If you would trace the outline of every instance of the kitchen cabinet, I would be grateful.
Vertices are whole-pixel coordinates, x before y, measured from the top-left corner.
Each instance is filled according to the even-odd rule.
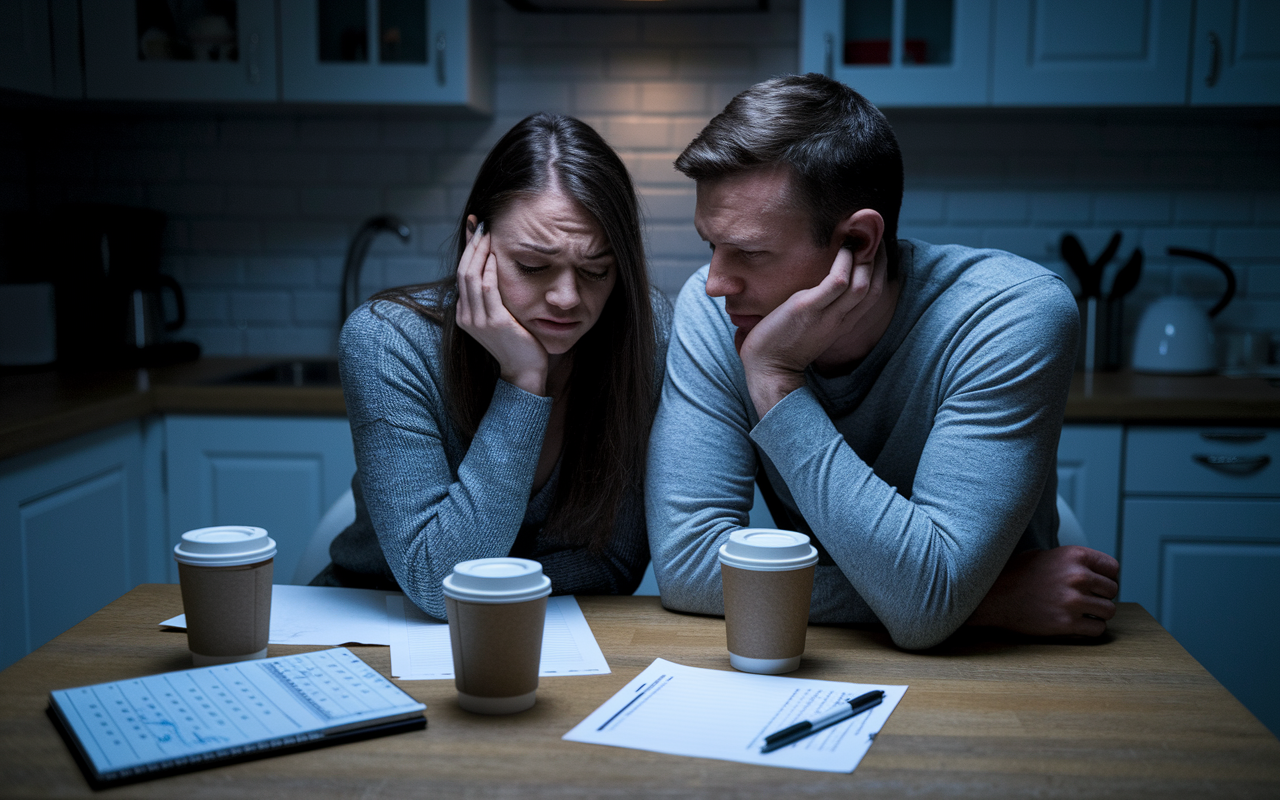
[[[1058,493],[1072,510],[1080,524],[1091,548],[1119,557],[1119,533],[1120,489],[1123,443],[1123,427],[1119,425],[1091,425],[1069,424],[1063,427],[1057,455]]]
[[[1258,0],[1225,0],[1194,3],[1190,0],[804,0],[801,13],[801,71],[821,72],[848,84],[880,106],[1038,106],[1259,105],[1280,103],[1280,50],[1274,33],[1280,28],[1280,4]]]
[[[53,90],[53,65],[49,26],[48,0],[11,0],[0,4],[0,31],[4,32],[3,39],[5,46],[0,49],[0,88],[49,95]]]
[[[345,418],[301,418],[177,415],[166,416],[169,549],[177,543],[183,531],[215,525],[249,525],[265,528],[278,545],[273,574],[275,583],[288,583],[322,514],[350,487],[355,467],[349,424]],[[169,581],[178,581],[176,565],[170,565]]]
[[[281,0],[282,98],[287,101],[362,103],[410,103],[463,106],[487,111],[491,106],[488,45],[487,3],[469,3],[456,0]]]
[[[0,618],[4,635],[0,635],[0,669],[11,664],[140,583],[162,580],[167,573],[163,536],[163,495],[160,479],[162,432],[158,420],[148,419],[121,424],[7,460],[0,465]]]
[[[199,0],[178,4],[141,0],[96,0],[82,4],[85,93],[91,99],[198,101],[275,101],[278,97],[276,41],[276,13],[274,0]]]
[[[988,102],[989,46],[992,0],[807,0],[801,9],[801,72],[820,72],[848,84],[879,106],[943,105],[950,106],[983,105]]]
[[[992,85],[992,102],[996,105],[1185,105],[1192,15],[1190,0],[996,0]]]
[[[1132,428],[1127,432],[1121,586],[1121,600],[1140,602],[1200,662],[1274,732],[1280,734],[1280,690],[1274,680],[1275,664],[1280,657],[1280,508],[1280,429],[1222,429]]]
[[[367,103],[408,103],[463,107],[487,111],[491,105],[487,12],[490,4],[442,0],[194,0],[177,5],[156,0],[97,0],[83,5],[85,95],[90,98],[142,100]]]
[[[1192,66],[1190,76],[1190,100],[1195,105],[1258,105],[1280,103],[1280,45],[1276,34],[1280,31],[1280,3],[1255,0],[1217,0],[1196,3]]]

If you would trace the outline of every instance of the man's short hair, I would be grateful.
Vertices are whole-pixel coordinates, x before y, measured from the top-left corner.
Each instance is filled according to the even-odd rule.
[[[884,240],[892,278],[898,264],[897,227],[903,191],[902,155],[885,115],[852,88],[819,74],[779,76],[755,85],[738,95],[706,126],[675,161],[676,169],[696,181],[710,181],[761,167],[784,165],[791,170],[796,199],[808,212],[816,245],[826,247],[838,221],[866,207],[878,211],[885,223]]]

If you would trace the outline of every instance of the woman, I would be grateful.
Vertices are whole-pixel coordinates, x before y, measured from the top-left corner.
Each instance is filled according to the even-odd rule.
[[[641,493],[645,451],[664,360],[670,306],[649,290],[635,193],[623,163],[594,130],[573,118],[541,114],[522,120],[495,145],[479,171],[456,235],[456,274],[448,281],[381,292],[356,311],[344,326],[340,347],[342,382],[355,445],[357,473],[353,483],[358,518],[331,545],[332,563],[313,584],[402,589],[426,614],[445,618],[441,581],[460,560],[513,555],[540,561],[556,593],[632,593],[649,559]]]

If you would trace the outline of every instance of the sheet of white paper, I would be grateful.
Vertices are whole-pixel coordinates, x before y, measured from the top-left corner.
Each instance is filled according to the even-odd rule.
[[[393,677],[404,680],[450,679],[454,677],[451,643],[447,624],[430,619],[402,595],[392,594],[386,598],[387,615],[391,618],[391,656]],[[610,674],[610,669],[574,596],[548,597],[539,676]]]
[[[389,645],[390,641],[386,600],[387,595],[403,597],[400,593],[364,589],[287,585],[273,585],[269,643],[299,645],[342,645],[346,644]],[[165,626],[185,629],[185,614],[159,623]]]
[[[693,668],[658,659],[620,691],[561,738],[566,740],[764,765],[834,772],[853,772],[908,687],[811,680]],[[880,706],[768,754],[759,753],[767,735],[801,721],[812,719],[834,709],[840,703],[876,688],[886,693]]]

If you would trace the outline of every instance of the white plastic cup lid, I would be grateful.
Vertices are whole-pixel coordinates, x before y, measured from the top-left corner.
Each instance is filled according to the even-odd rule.
[[[811,544],[808,536],[798,532],[763,528],[743,528],[731,532],[729,541],[719,548],[719,559],[722,564],[743,569],[762,571],[782,571],[804,568],[817,563],[818,559],[817,549]]]
[[[442,581],[442,588],[445,595],[454,599],[478,603],[514,603],[548,596],[551,591],[551,580],[542,573],[541,563],[535,561],[511,557],[466,560],[456,565],[453,572]]]
[[[238,566],[261,562],[274,557],[277,550],[276,543],[268,535],[265,529],[246,526],[215,526],[188,531],[182,534],[181,541],[174,547],[174,559],[180,563],[196,566]]]

